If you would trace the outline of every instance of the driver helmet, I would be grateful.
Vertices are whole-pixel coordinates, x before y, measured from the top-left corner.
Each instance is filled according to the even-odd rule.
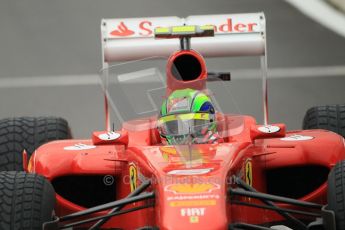
[[[170,94],[168,98],[163,101],[158,122],[158,128],[163,144],[175,145],[192,143],[197,144],[206,143],[210,143],[210,141],[215,139],[214,135],[216,132],[215,109],[209,96],[198,90],[188,88],[184,89],[176,90]]]

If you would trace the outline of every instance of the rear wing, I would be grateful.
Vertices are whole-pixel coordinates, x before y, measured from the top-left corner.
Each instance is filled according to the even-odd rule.
[[[195,25],[199,26],[212,25],[215,31],[214,37],[201,37],[193,38],[191,42],[193,48],[205,57],[255,56],[261,57],[261,66],[263,78],[263,93],[264,123],[267,124],[268,119],[267,96],[267,67],[266,26],[264,13],[260,12],[258,13],[238,14],[206,15],[190,16],[186,18],[172,17],[127,18],[117,19],[103,19],[101,23],[102,59],[102,68],[106,69],[110,63],[115,62],[137,60],[149,57],[169,56],[174,52],[180,49],[180,43],[179,39],[154,39],[154,29],[158,27],[165,27],[189,25]],[[109,121],[107,125],[109,130]]]
[[[102,47],[103,61],[107,63],[119,61],[124,61],[135,60],[155,56],[168,56],[179,49],[179,40],[175,39],[154,39],[154,28],[159,27],[164,27],[188,25],[197,25],[201,26],[208,25],[213,25],[215,29],[215,37],[192,38],[192,47],[205,57],[240,56],[260,56],[266,54],[265,17],[263,13],[251,13],[249,14],[235,14],[190,16],[186,18],[170,17],[163,17],[119,19],[103,19],[101,25]]]

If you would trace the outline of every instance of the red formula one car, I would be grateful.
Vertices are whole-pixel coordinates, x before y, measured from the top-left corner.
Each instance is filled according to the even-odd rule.
[[[101,83],[105,94],[106,126],[105,131],[95,131],[89,140],[72,140],[67,122],[59,118],[24,118],[0,120],[0,211],[0,229],[162,229],[345,229],[345,177],[344,106],[330,106],[311,108],[304,119],[304,128],[309,130],[286,131],[285,124],[268,124],[266,78],[267,73],[265,18],[262,13],[249,14],[193,16],[183,19],[175,17],[153,18],[113,19],[102,21],[102,46],[103,68],[101,72]],[[253,117],[230,113],[229,104],[238,102],[232,93],[237,91],[248,97],[252,94],[244,89],[231,88],[230,73],[207,71],[204,57],[261,56],[261,72],[263,76],[264,122],[260,126]],[[110,62],[126,61],[128,62],[111,66]],[[163,60],[167,63],[162,67],[158,60]],[[114,129],[120,122],[122,127]]]

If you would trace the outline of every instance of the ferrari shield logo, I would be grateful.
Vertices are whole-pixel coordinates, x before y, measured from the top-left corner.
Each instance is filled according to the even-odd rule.
[[[252,186],[252,162],[249,160],[247,160],[245,164],[245,181],[248,185]]]
[[[129,169],[130,185],[130,189],[132,193],[136,188],[137,186],[137,169],[135,165],[134,164],[130,164]]]

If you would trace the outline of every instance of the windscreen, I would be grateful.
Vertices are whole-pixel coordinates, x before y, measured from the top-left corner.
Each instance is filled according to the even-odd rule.
[[[248,111],[250,116],[250,110],[245,110],[241,103],[245,105],[248,100],[258,108],[261,108],[261,81],[255,82],[245,88],[246,80],[240,80],[240,77],[236,77],[231,81],[223,81],[219,79],[215,79],[206,83],[206,87],[199,91],[209,97],[214,111],[198,111],[182,110],[175,113],[162,114],[162,108],[163,104],[173,92],[168,90],[166,71],[167,61],[168,57],[153,57],[114,65],[102,70],[100,74],[102,87],[108,102],[108,108],[110,119],[110,125],[111,129],[118,130],[122,128],[131,131],[140,131],[157,128],[161,134],[169,137],[184,138],[184,143],[189,142],[197,142],[196,140],[204,138],[204,130],[214,128],[219,131],[220,135],[226,137],[240,133],[243,128],[243,118],[239,115],[244,113],[242,112]],[[229,120],[226,115],[230,114],[233,116],[231,129],[227,124]],[[255,96],[249,99],[249,94],[258,94]],[[176,79],[182,79],[177,76]]]

